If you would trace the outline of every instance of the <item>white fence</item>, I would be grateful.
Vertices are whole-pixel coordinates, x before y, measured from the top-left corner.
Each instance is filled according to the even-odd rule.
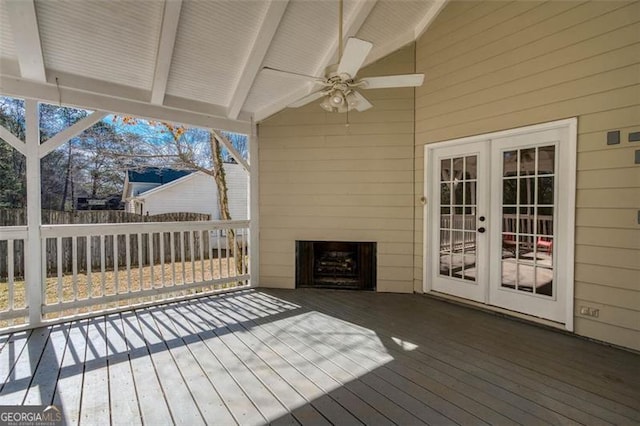
[[[107,224],[42,225],[40,246],[42,254],[40,269],[43,317],[45,321],[63,317],[78,317],[199,295],[249,286],[249,221],[199,221],[185,222]],[[7,244],[6,256],[0,262],[5,262],[9,271],[5,282],[0,282],[0,298],[6,293],[8,301],[0,301],[0,327],[5,327],[25,322],[28,311],[26,291],[34,287],[25,285],[24,277],[13,277],[13,266],[19,245],[24,259],[26,236],[26,227],[2,228],[0,245]]]

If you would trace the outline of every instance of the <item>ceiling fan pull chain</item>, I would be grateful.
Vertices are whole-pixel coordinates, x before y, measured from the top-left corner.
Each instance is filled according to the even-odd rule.
[[[342,58],[343,50],[343,0],[339,0],[339,19],[338,38],[339,48],[338,55],[338,59]]]

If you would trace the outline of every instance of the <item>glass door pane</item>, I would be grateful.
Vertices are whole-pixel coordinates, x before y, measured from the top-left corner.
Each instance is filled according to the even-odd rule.
[[[502,247],[501,266],[502,276],[501,287],[517,291],[552,297],[554,269],[553,259],[554,219],[554,208],[556,192],[554,175],[556,151],[555,145],[509,150],[502,153],[501,203],[502,219]]]
[[[440,258],[439,269],[439,275],[473,282],[477,280],[476,262],[477,258],[476,247],[477,178],[477,155],[448,157],[440,160],[440,191],[439,254]]]

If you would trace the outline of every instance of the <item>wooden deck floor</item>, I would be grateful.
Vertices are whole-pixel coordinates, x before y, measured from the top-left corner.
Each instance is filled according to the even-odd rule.
[[[54,404],[62,408],[69,424],[250,424],[453,424],[640,424],[640,356],[552,331],[421,296],[318,290],[251,290],[65,324],[0,337],[0,404]]]

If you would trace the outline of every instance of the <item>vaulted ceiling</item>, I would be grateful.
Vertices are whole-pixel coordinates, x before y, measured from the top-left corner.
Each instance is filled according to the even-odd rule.
[[[16,96],[36,97],[45,100],[116,112],[122,112],[155,118],[181,120],[186,123],[244,131],[252,119],[257,122],[279,111],[311,90],[311,83],[261,71],[264,66],[320,77],[326,66],[338,61],[338,0],[41,0],[0,0],[0,93]],[[414,40],[425,30],[445,4],[445,0],[344,0],[344,37],[354,36],[372,42],[374,46],[367,60],[369,64]]]

